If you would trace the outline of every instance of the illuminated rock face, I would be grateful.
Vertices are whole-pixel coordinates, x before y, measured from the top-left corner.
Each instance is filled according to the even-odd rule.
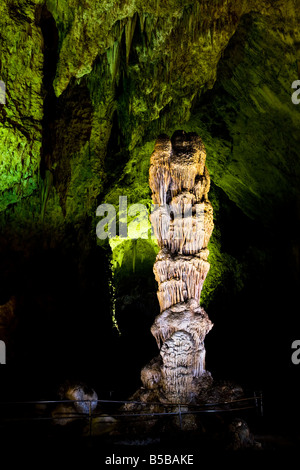
[[[213,326],[206,313],[199,305],[202,287],[209,269],[207,245],[213,229],[213,211],[207,197],[210,185],[209,175],[205,165],[206,153],[201,139],[195,134],[178,131],[173,136],[171,140],[164,135],[158,139],[151,158],[150,181],[155,209],[150,218],[161,250],[157,256],[153,271],[158,284],[158,298],[161,312],[150,329],[160,349],[160,356],[143,369],[141,378],[145,387],[150,389],[161,387],[166,398],[172,402],[190,402],[197,393],[197,388],[200,377],[205,373],[205,355],[204,338]]]

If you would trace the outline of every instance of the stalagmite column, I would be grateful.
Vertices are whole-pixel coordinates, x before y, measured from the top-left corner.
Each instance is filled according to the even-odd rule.
[[[206,153],[201,139],[195,134],[177,131],[170,140],[166,135],[158,138],[151,158],[150,175],[150,185],[155,209],[151,215],[153,229],[161,249],[157,256],[153,271],[158,284],[158,297],[161,313],[156,319],[151,329],[160,350],[160,355],[142,370],[141,378],[146,389],[159,389],[169,402],[190,402],[197,393],[201,376],[205,373],[205,357],[204,338],[213,326],[205,311],[199,305],[202,286],[209,269],[207,245],[213,230],[213,210],[208,198],[210,179],[205,165]]]

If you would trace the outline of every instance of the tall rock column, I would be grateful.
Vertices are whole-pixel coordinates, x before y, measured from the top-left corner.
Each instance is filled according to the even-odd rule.
[[[213,230],[213,210],[207,196],[210,186],[210,178],[205,164],[206,154],[202,141],[196,134],[179,131],[173,135],[171,140],[166,136],[159,137],[151,157],[150,176],[150,184],[154,206],[151,216],[152,227],[161,249],[157,256],[153,271],[158,284],[158,298],[161,312],[156,319],[151,329],[160,350],[160,355],[142,370],[141,378],[146,389],[159,389],[164,397],[171,402],[190,402],[197,393],[201,376],[205,373],[205,357],[204,338],[213,326],[206,313],[199,305],[202,287],[209,269],[207,245]]]

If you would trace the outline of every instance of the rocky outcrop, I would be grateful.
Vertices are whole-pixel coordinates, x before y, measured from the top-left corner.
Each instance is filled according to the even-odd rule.
[[[82,383],[71,383],[67,382],[61,386],[59,392],[60,398],[66,400],[70,400],[74,403],[72,405],[78,413],[88,414],[96,409],[98,402],[98,397],[97,393],[93,389]]]

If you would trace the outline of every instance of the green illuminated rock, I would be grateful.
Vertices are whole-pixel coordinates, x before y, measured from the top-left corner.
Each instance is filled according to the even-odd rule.
[[[28,197],[38,188],[42,130],[43,106],[42,86],[43,76],[43,40],[41,31],[36,22],[36,12],[43,1],[37,0],[33,2],[1,2],[0,11],[1,36],[0,43],[1,56],[0,67],[0,78],[4,81],[6,88],[6,105],[0,105],[0,141],[1,145],[0,168],[0,210],[4,210],[8,205],[16,203],[23,197]]]

